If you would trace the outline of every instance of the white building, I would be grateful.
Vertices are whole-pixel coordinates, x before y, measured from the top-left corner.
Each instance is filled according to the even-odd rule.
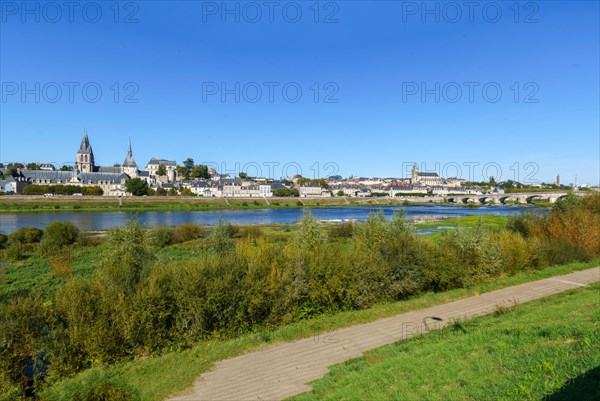
[[[154,177],[160,180],[160,176],[157,176],[157,172],[161,165],[165,167],[166,173],[166,179],[170,182],[175,182],[177,175],[177,165],[176,161],[163,159],[157,159],[153,157],[147,164],[145,170],[148,171],[151,177]]]
[[[259,192],[261,197],[265,198],[269,197],[273,197],[273,193],[272,186],[269,184],[263,184],[259,185]]]
[[[320,185],[312,183],[308,183],[310,184],[302,185],[300,188],[300,197],[321,197],[325,196],[324,194],[325,192],[327,197],[331,195],[325,191],[324,190]]]

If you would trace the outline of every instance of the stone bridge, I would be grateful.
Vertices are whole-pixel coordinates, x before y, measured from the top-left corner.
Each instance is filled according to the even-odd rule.
[[[532,203],[533,199],[538,199],[547,201],[550,203],[554,203],[559,199],[567,196],[568,192],[536,192],[532,193],[521,193],[499,194],[467,195],[448,195],[444,197],[449,203],[466,204],[472,203],[477,204],[503,204],[512,203],[525,204]],[[583,193],[574,193],[579,196],[583,196]]]

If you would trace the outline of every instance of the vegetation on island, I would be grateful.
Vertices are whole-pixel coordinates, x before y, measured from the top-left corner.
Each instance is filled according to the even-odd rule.
[[[527,213],[510,220],[506,229],[478,226],[446,231],[434,238],[416,235],[413,227],[400,212],[391,221],[376,213],[363,223],[325,226],[306,213],[296,234],[268,236],[258,228],[237,228],[223,221],[209,232],[193,224],[171,228],[145,229],[135,222],[113,230],[103,239],[87,238],[67,223],[51,223],[41,235],[37,231],[13,233],[3,244],[3,279],[28,274],[23,270],[32,269],[48,279],[45,285],[36,285],[37,279],[9,283],[0,295],[0,393],[16,398],[42,394],[47,399],[89,399],[90,394],[98,394],[99,399],[140,399],[139,387],[103,376],[89,375],[84,383],[69,381],[81,372],[99,372],[121,364],[193,349],[209,342],[239,337],[266,328],[272,329],[342,312],[364,310],[378,304],[414,298],[428,292],[438,292],[492,283],[499,278],[558,264],[592,260],[600,255],[600,195],[593,194],[583,198],[572,196],[559,201],[550,213]]]

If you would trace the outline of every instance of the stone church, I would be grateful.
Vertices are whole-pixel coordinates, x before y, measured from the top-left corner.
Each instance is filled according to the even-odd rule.
[[[105,196],[126,196],[125,183],[132,178],[141,178],[151,186],[155,184],[155,177],[150,175],[149,171],[140,171],[134,159],[130,142],[124,162],[121,166],[96,166],[93,151],[87,132],[85,130],[77,152],[75,164],[73,171],[20,170],[13,173],[14,187],[15,192],[20,193],[25,186],[33,184],[44,185],[55,185],[98,186],[102,189]]]

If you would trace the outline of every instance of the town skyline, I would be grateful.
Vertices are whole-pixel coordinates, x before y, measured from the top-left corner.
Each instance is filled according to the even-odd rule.
[[[465,162],[449,161],[445,163],[426,161],[401,161],[397,173],[376,175],[358,174],[344,175],[340,173],[340,166],[331,161],[323,162],[316,161],[305,168],[297,162],[291,161],[249,161],[241,162],[237,161],[223,162],[199,159],[192,153],[181,159],[165,157],[156,152],[151,156],[139,157],[140,161],[146,160],[150,162],[155,159],[172,160],[178,160],[177,165],[181,166],[184,160],[191,158],[196,164],[203,165],[222,174],[238,177],[240,173],[253,177],[265,178],[275,180],[292,178],[295,174],[311,179],[328,178],[334,176],[340,176],[344,178],[409,178],[414,164],[423,172],[434,172],[443,177],[453,177],[472,182],[487,182],[491,178],[498,182],[513,181],[529,185],[533,185],[545,183],[554,183],[561,178],[561,173],[543,180],[536,175],[540,167],[533,162],[520,163],[516,161],[511,166],[503,166],[493,161],[469,161]],[[18,163],[25,165],[32,163],[57,170],[64,166],[75,168],[76,161],[69,161],[57,162],[50,159],[42,160],[8,160],[4,161],[0,159],[2,165]],[[112,162],[106,162],[109,158],[96,152],[94,156],[98,166],[122,166],[123,162],[119,158]],[[563,177],[562,182],[569,185],[582,186],[599,186],[600,184],[581,181],[577,174],[573,177]],[[127,141],[131,152],[132,137],[128,136]],[[84,136],[88,136],[88,129],[83,129]],[[148,166],[142,162],[141,166]]]

